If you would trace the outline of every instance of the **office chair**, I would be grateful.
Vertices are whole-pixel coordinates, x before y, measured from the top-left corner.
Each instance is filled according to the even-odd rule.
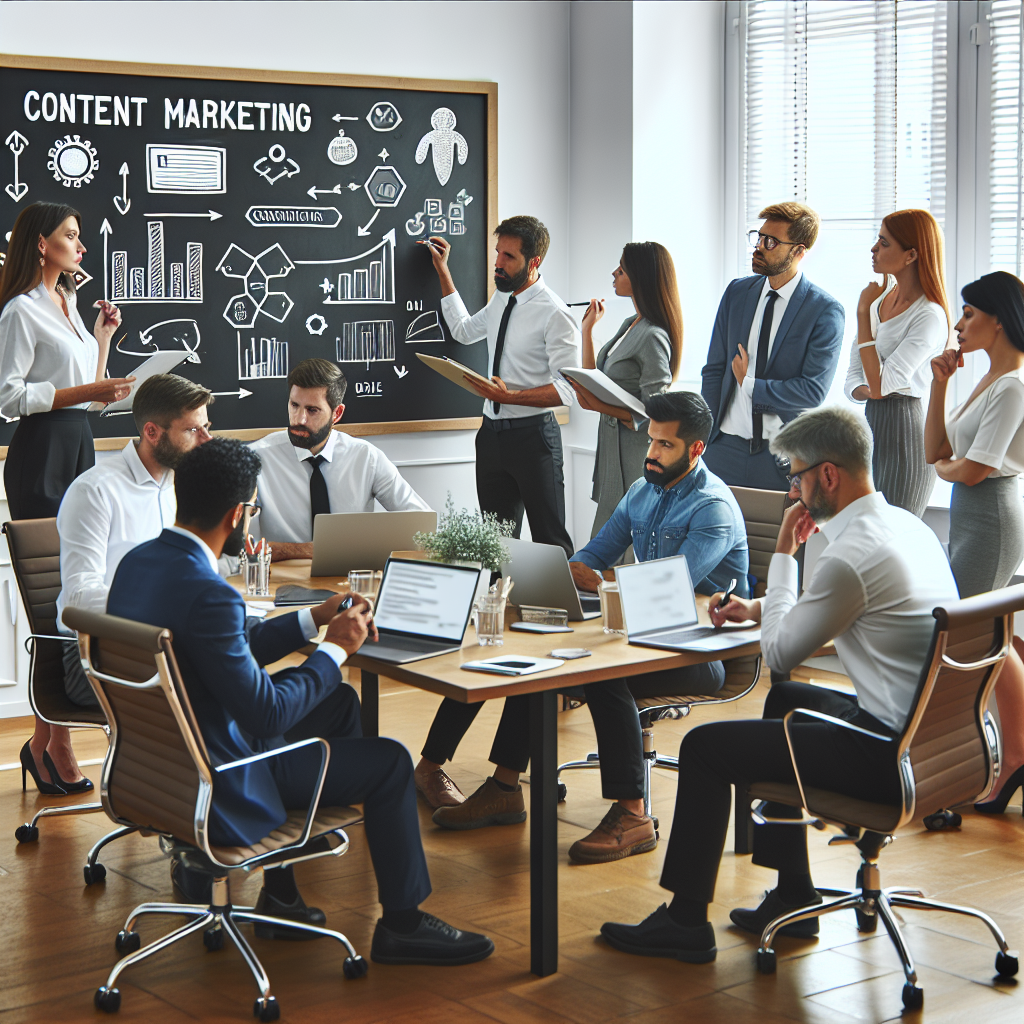
[[[61,590],[60,565],[60,542],[54,518],[8,522],[3,525],[12,559],[12,566],[25,609],[31,633],[25,642],[31,656],[29,678],[29,700],[35,714],[49,725],[107,729],[107,721],[102,711],[82,707],[73,703],[66,695],[64,683],[63,644],[74,637],[57,634],[56,602]],[[76,804],[45,807],[36,812],[30,823],[21,824],[14,835],[19,843],[36,842],[39,837],[38,823],[41,818],[103,811],[102,802],[89,802]],[[103,837],[89,852],[83,871],[86,885],[105,879],[106,869],[97,859],[102,847],[136,829],[120,828]]]
[[[901,806],[871,802],[816,788],[810,772],[801,773],[790,730],[794,715],[801,714],[847,729],[866,732],[858,727],[816,711],[793,710],[783,718],[796,784],[752,782],[748,792],[761,801],[753,815],[758,825],[770,821],[823,828],[828,824],[839,826],[847,834],[833,838],[829,844],[855,843],[862,857],[853,889],[817,889],[828,898],[822,905],[799,909],[778,917],[763,930],[756,963],[763,974],[776,970],[776,956],[772,944],[777,931],[788,924],[845,909],[855,909],[860,932],[874,931],[880,918],[901,960],[906,979],[902,1001],[909,1010],[923,1006],[923,989],[918,986],[914,961],[899,928],[894,908],[946,911],[979,919],[988,927],[999,947],[995,962],[996,973],[1007,979],[1018,972],[1018,952],[1009,949],[1002,932],[993,920],[979,910],[926,898],[920,890],[882,886],[878,861],[881,850],[894,840],[894,832],[936,810],[977,800],[989,793],[995,780],[995,730],[986,705],[1011,644],[1013,613],[1024,608],[1024,584],[966,599],[932,611],[937,623],[905,727],[896,738],[869,733],[885,744],[902,783]],[[803,807],[803,819],[768,819],[763,812],[765,801]]]
[[[112,1014],[120,1008],[121,996],[115,981],[126,968],[199,931],[208,950],[221,950],[226,934],[239,950],[260,989],[252,1012],[262,1021],[278,1020],[280,1009],[262,965],[238,927],[243,923],[266,923],[333,938],[345,947],[344,973],[347,978],[364,977],[369,966],[341,932],[257,913],[250,907],[236,907],[230,902],[229,872],[283,866],[324,856],[345,854],[350,843],[343,829],[363,819],[360,811],[347,807],[320,808],[319,801],[331,751],[325,739],[313,738],[224,765],[212,766],[177,666],[169,630],[75,608],[65,610],[64,621],[78,632],[82,661],[110,724],[111,745],[103,766],[101,793],[104,810],[117,824],[149,834],[156,833],[184,848],[189,864],[213,875],[210,904],[144,903],[134,909],[116,939],[116,948],[123,956],[93,997],[96,1007]],[[255,844],[230,847],[213,845],[209,835],[209,818],[217,774],[318,744],[322,758],[307,810],[290,813],[286,822]],[[135,925],[139,918],[150,914],[181,915],[188,919],[183,925],[143,947]]]

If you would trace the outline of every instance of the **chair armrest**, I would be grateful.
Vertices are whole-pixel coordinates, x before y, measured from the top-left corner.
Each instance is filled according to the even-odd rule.
[[[77,642],[76,634],[64,635],[31,634],[24,639],[24,646],[27,653],[31,654],[32,641],[37,640],[53,640],[63,642]]]

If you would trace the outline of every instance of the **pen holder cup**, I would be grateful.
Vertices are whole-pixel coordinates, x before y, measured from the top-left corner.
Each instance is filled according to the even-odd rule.
[[[270,567],[271,557],[269,552],[249,555],[243,552],[239,561],[239,570],[245,582],[246,596],[256,596],[265,597],[270,596]]]
[[[474,610],[474,622],[476,630],[478,646],[498,646],[503,644],[503,636],[506,600],[498,595],[489,593],[479,599]]]
[[[348,574],[348,583],[350,593],[364,596],[371,601],[375,600],[382,578],[382,572],[378,570],[351,570]]]
[[[605,580],[599,585],[599,594],[603,628],[604,634],[625,636],[625,632],[618,582]]]

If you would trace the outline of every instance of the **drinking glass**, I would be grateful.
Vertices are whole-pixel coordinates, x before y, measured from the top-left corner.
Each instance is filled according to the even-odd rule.
[[[239,568],[245,582],[247,596],[256,596],[265,597],[270,595],[269,585],[271,556],[270,551],[252,554],[242,553],[239,562]]]
[[[625,635],[618,582],[605,580],[599,586],[599,594],[604,634],[612,635]]]
[[[506,601],[499,594],[487,593],[477,603],[474,618],[477,636],[477,643],[481,646],[496,646],[503,645],[504,618]]]
[[[353,570],[348,573],[348,581],[350,593],[363,596],[373,602],[379,587],[382,573],[380,571],[366,570]]]

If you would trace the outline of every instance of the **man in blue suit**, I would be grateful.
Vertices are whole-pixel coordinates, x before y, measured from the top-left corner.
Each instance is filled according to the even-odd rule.
[[[260,466],[259,456],[239,441],[217,438],[185,455],[175,471],[176,523],[123,557],[111,584],[106,608],[110,614],[170,629],[184,684],[214,767],[318,735],[329,740],[331,755],[321,799],[325,805],[364,803],[365,829],[384,913],[374,932],[371,959],[384,963],[455,964],[485,959],[495,948],[486,936],[463,932],[417,909],[432,890],[420,838],[411,758],[405,747],[390,739],[361,736],[359,707],[354,690],[341,680],[340,666],[374,631],[370,607],[362,598],[346,611],[339,611],[340,595],[317,607],[275,617],[253,626],[246,637],[244,599],[217,574],[217,558],[240,553],[255,495]],[[215,845],[252,845],[285,822],[288,808],[307,808],[320,764],[319,748],[309,747],[217,775],[210,818],[210,840]],[[317,924],[325,919],[321,911],[304,905],[290,867],[266,869],[258,906],[265,913]],[[263,667],[311,642],[326,623],[326,640],[301,664],[270,676]],[[294,929],[257,926],[258,936],[300,938]]]
[[[704,458],[707,467],[729,485],[789,491],[785,468],[769,451],[769,442],[779,429],[802,412],[823,404],[834,377],[843,340],[845,314],[840,302],[806,279],[799,264],[816,239],[821,221],[815,211],[800,202],[782,202],[761,210],[762,227],[750,232],[753,276],[736,279],[727,286],[717,313],[706,365],[702,371],[702,393],[716,420]]]

